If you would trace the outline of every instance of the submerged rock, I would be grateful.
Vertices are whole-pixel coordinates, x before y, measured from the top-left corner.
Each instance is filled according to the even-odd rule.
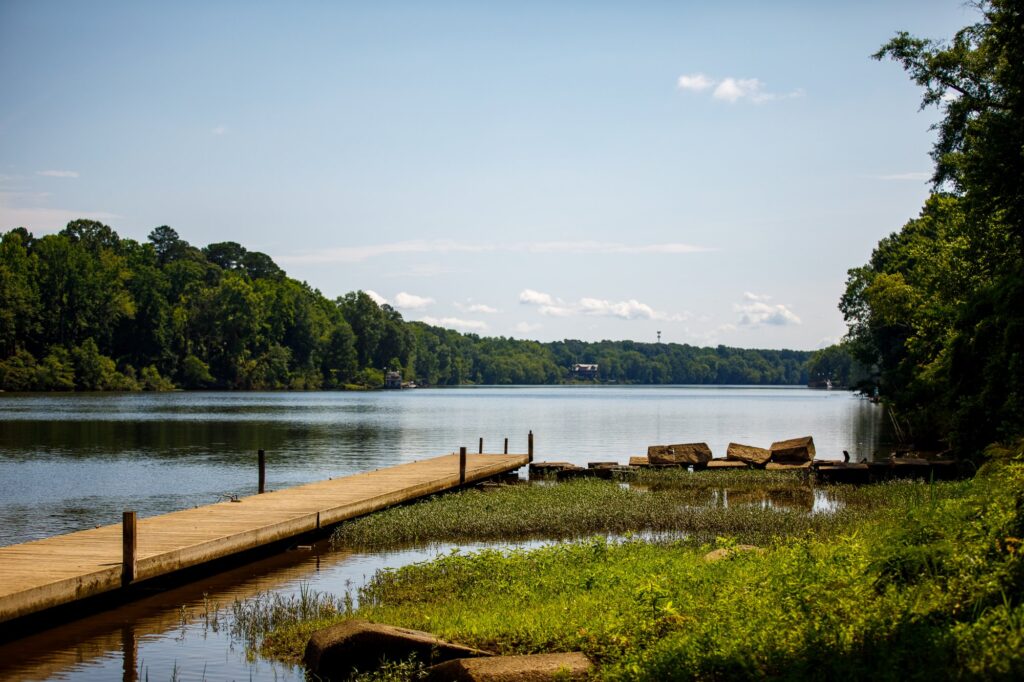
[[[352,619],[315,632],[307,644],[303,661],[310,672],[318,678],[332,680],[347,680],[354,669],[364,671],[377,670],[382,660],[403,661],[414,655],[420,660],[428,664],[458,659],[493,655],[487,652],[442,640],[430,633]]]
[[[773,443],[770,448],[771,458],[773,462],[790,464],[808,462],[814,459],[815,455],[815,448],[812,436],[807,436],[777,442]]]
[[[736,461],[744,462],[756,466],[762,466],[768,462],[772,455],[771,451],[767,449],[754,446],[729,442],[727,450],[726,459]]]
[[[712,453],[710,447],[705,443],[693,443],[666,445],[657,445],[648,447],[648,459],[651,465],[704,465],[712,459]]]
[[[590,660],[581,652],[509,656],[499,656],[487,658],[459,659],[436,665],[428,669],[425,679],[430,682],[543,682],[554,680],[581,680],[587,677],[592,668]]]

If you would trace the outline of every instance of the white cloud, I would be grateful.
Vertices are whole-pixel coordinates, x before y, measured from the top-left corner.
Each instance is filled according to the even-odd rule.
[[[499,312],[498,309],[485,304],[468,302],[467,303],[455,302],[454,305],[460,311],[472,313],[491,314],[495,314]]]
[[[58,178],[79,178],[80,176],[79,172],[70,170],[42,170],[35,173],[40,176]]]
[[[383,296],[376,292],[372,290],[367,289],[362,291],[370,297],[373,301],[379,305],[383,305],[388,303],[388,300]]]
[[[801,324],[801,319],[784,304],[769,304],[770,296],[754,294],[750,292],[744,292],[744,298],[746,302],[734,305],[734,310],[740,314],[739,326],[754,327],[766,325],[777,326],[783,326],[793,324],[797,325]]]
[[[888,181],[923,181],[931,179],[931,173],[927,172],[905,172],[907,173],[886,174],[874,176],[876,179]]]
[[[671,314],[655,310],[650,306],[634,299],[619,301],[613,301],[591,297],[582,297],[575,303],[568,303],[549,294],[525,288],[519,295],[520,304],[537,305],[539,314],[555,317],[567,317],[575,315],[602,317],[614,317],[627,320],[644,319],[652,320],[681,321],[689,318],[688,314]]]
[[[501,252],[540,253],[559,253],[583,255],[598,254],[678,254],[714,251],[716,249],[681,243],[643,244],[628,244],[616,242],[580,241],[515,242],[507,243],[476,243],[447,240],[411,240],[401,242],[326,249],[301,254],[277,256],[275,260],[285,263],[300,264],[355,263],[382,256],[401,254],[431,253],[435,254]]]
[[[427,316],[420,319],[420,321],[433,326],[437,326],[469,331],[485,331],[488,327],[487,323],[479,320],[469,320],[452,317],[446,317],[438,318]]]
[[[433,298],[417,296],[403,291],[398,293],[395,297],[395,306],[399,308],[414,310],[421,309],[429,306],[436,302]]]
[[[547,306],[551,306],[555,303],[554,299],[551,295],[530,289],[526,289],[519,293],[519,302],[523,304],[529,304]]]
[[[222,124],[213,128],[211,131],[212,134],[220,136],[225,134],[228,132],[228,128]]]
[[[803,97],[804,91],[800,88],[787,93],[778,93],[767,91],[763,82],[757,78],[738,78],[729,76],[719,80],[707,76],[701,73],[679,76],[677,83],[678,89],[699,93],[712,88],[711,96],[715,99],[734,103],[742,99],[748,100],[755,103],[761,103],[767,101]]]
[[[714,85],[714,81],[706,76],[702,73],[696,73],[688,75],[683,75],[678,78],[677,85],[679,89],[690,90],[697,92],[702,91]]]

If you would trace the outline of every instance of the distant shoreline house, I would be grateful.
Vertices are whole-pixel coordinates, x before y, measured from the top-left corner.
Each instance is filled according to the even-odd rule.
[[[580,379],[596,379],[598,375],[599,366],[597,363],[593,364],[576,363],[572,367],[574,377]]]
[[[402,374],[398,371],[387,371],[385,375],[385,381],[384,388],[389,389],[402,389]]]

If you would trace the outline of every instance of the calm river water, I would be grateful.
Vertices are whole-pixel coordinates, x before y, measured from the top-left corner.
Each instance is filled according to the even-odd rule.
[[[626,461],[630,455],[645,454],[649,444],[706,441],[719,457],[730,440],[765,446],[777,439],[813,434],[820,459],[841,459],[844,449],[857,459],[888,451],[883,409],[846,392],[773,387],[478,387],[365,393],[224,393],[0,395],[0,546],[120,521],[121,510],[134,509],[146,516],[256,492],[256,449],[266,449],[270,489],[373,469],[453,451],[463,444],[474,451],[481,436],[488,452],[500,452],[507,436],[510,452],[525,452],[527,432],[534,430],[537,460]],[[289,552],[21,640],[0,644],[0,678],[81,680],[134,679],[278,680],[304,678],[301,669],[249,660],[225,632],[226,614],[211,628],[203,598],[225,604],[268,590],[291,594],[303,586],[337,592],[359,585],[378,568],[422,560],[448,548],[429,548],[389,554],[355,555],[318,545],[309,551]]]

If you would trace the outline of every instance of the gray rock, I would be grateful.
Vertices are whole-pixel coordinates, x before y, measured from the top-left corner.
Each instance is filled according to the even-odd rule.
[[[427,672],[426,680],[430,682],[547,682],[555,680],[581,680],[586,678],[593,666],[586,656],[580,652],[571,653],[560,653],[452,660],[432,667]]]
[[[352,619],[315,632],[307,644],[303,660],[309,671],[320,678],[328,680],[347,680],[354,669],[368,671],[378,669],[382,660],[403,661],[414,655],[421,661],[429,665],[454,659],[492,655],[490,653],[462,645],[441,640],[430,633]]]

